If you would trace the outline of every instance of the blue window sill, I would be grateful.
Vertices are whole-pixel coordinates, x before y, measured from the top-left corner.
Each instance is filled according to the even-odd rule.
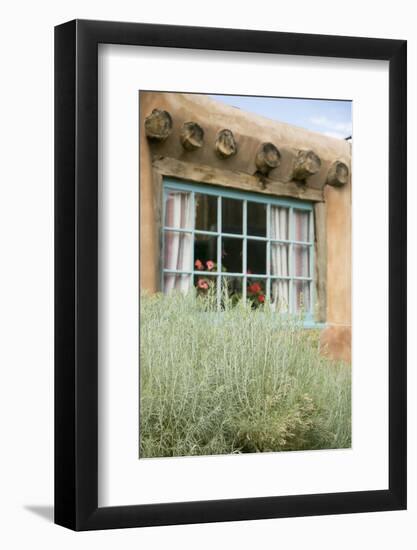
[[[327,327],[326,323],[312,321],[308,320],[310,321],[304,321],[302,325],[303,328],[308,329],[314,329],[321,330]]]

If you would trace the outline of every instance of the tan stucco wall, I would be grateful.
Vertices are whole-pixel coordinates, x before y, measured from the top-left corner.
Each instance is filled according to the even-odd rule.
[[[334,188],[327,185],[324,190],[327,208],[327,328],[322,332],[321,339],[322,347],[331,357],[351,361],[351,225],[352,221],[351,212],[351,180],[343,188]]]
[[[154,252],[157,248],[159,239],[155,221],[155,210],[154,205],[156,198],[154,194],[154,189],[152,175],[152,165],[151,150],[146,138],[143,122],[146,116],[155,106],[156,102],[160,105],[161,99],[153,97],[153,94],[140,94],[140,115],[139,119],[140,139],[139,145],[140,155],[140,191],[139,195],[140,209],[140,283],[141,289],[145,289],[152,293],[158,291],[159,283],[157,269],[158,263],[157,258]]]
[[[195,163],[220,169],[237,171],[253,175],[256,171],[255,156],[260,143],[270,141],[278,147],[282,156],[281,165],[270,173],[269,177],[283,182],[290,181],[293,162],[298,149],[312,149],[320,158],[322,163],[320,171],[308,179],[307,184],[310,188],[323,189],[327,208],[327,327],[323,331],[321,339],[323,350],[333,357],[350,361],[351,309],[351,182],[339,189],[325,185],[329,168],[335,160],[340,160],[351,166],[351,145],[344,140],[340,140],[251,114],[199,95],[146,92],[140,92],[140,213],[141,217],[140,238],[140,288],[153,292],[158,291],[160,279],[158,256],[159,238],[155,216],[157,198],[153,179],[152,158],[169,157],[185,162]],[[173,132],[165,142],[150,144],[145,135],[144,121],[154,108],[168,110],[173,118]],[[179,138],[180,130],[184,122],[192,120],[200,124],[205,130],[205,144],[201,149],[191,152],[183,150]],[[228,159],[219,158],[213,146],[217,132],[225,128],[231,129],[238,143],[238,154]]]

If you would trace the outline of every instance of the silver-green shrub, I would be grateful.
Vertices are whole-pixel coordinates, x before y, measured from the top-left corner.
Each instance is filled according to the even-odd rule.
[[[226,291],[222,299],[222,310],[218,312],[215,292],[200,297],[191,292],[185,296],[181,294],[141,296],[140,323],[140,457],[155,457],[317,449],[347,448],[351,446],[351,369],[349,365],[328,360],[319,353],[317,331],[302,329],[301,319],[281,320],[279,315],[272,313],[267,305],[254,309],[240,302],[228,300]]]

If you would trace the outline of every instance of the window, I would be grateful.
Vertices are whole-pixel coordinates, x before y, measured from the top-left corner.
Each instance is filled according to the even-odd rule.
[[[314,270],[314,229],[312,204],[291,199],[283,199],[255,193],[248,193],[217,187],[164,180],[163,239],[163,267],[162,286],[165,294],[174,290],[186,292],[194,285],[203,292],[210,283],[216,290],[220,307],[223,286],[227,281],[227,288],[232,294],[260,302],[269,301],[273,310],[294,314],[305,313],[306,317],[312,317],[314,294],[313,276]]]

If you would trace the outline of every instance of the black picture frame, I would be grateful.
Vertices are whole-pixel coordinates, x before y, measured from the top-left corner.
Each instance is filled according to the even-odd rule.
[[[211,28],[204,28],[96,21],[74,20],[55,27],[55,523],[76,530],[87,530],[146,526],[395,510],[406,509],[406,113],[406,40],[394,40]],[[389,61],[389,489],[328,494],[316,494],[110,507],[98,507],[98,265],[98,45],[103,43],[180,48],[379,60]]]

